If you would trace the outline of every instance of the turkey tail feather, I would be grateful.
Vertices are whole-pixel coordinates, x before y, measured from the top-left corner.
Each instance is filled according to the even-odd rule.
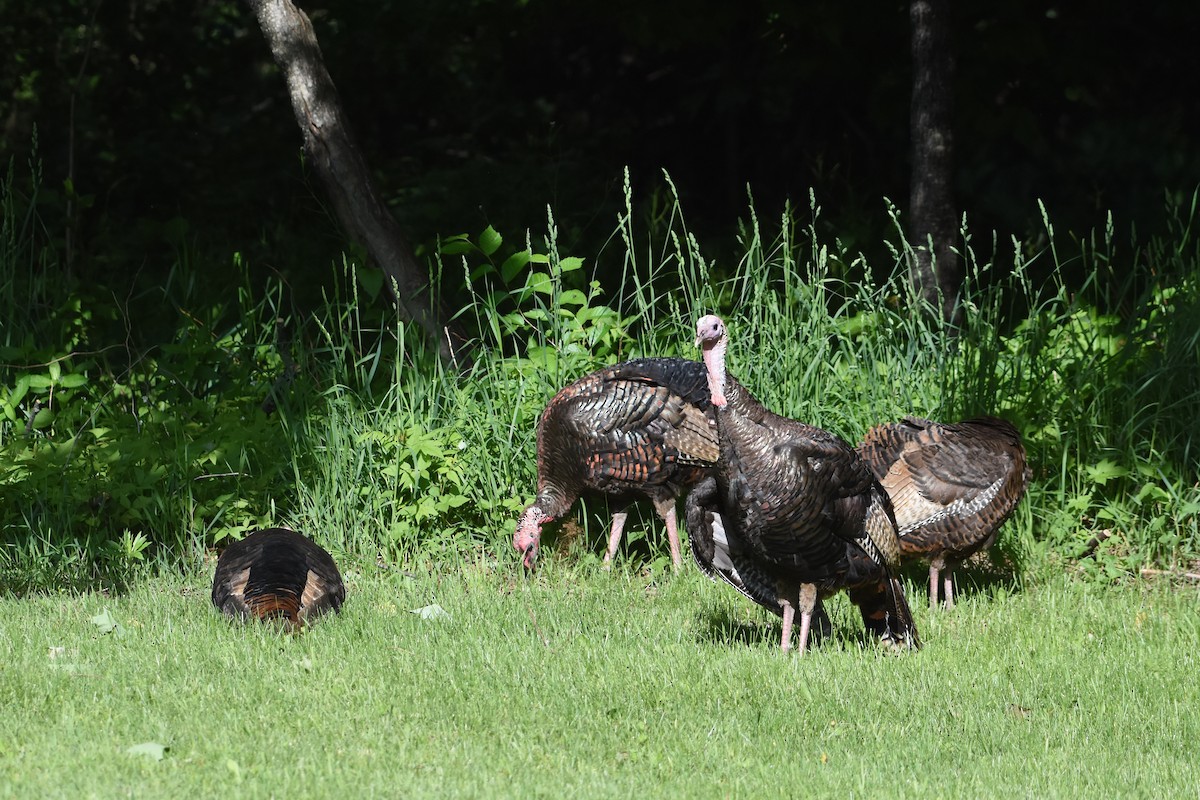
[[[291,629],[297,629],[303,625],[300,616],[300,599],[294,594],[276,591],[252,597],[247,597],[247,604],[252,614],[260,620],[269,620],[276,619],[281,620]]]
[[[898,645],[906,646],[911,649],[919,649],[921,644],[916,625],[903,588],[898,579],[892,577],[889,581],[889,592],[891,600],[891,608],[888,622],[889,634],[892,642]]]

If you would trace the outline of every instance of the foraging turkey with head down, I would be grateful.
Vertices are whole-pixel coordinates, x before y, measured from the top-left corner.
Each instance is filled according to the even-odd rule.
[[[215,572],[212,593],[212,603],[229,617],[280,621],[287,630],[296,631],[329,610],[339,611],[345,597],[345,589],[339,570],[329,553],[302,534],[283,528],[261,529],[228,546],[220,555]]]
[[[568,512],[583,492],[598,492],[615,497],[622,507],[614,516],[604,562],[610,562],[620,541],[627,514],[623,507],[641,495],[649,498],[666,525],[672,560],[678,567],[680,556],[676,519],[676,497],[709,472],[719,453],[704,364],[677,358],[649,358],[626,362],[590,373],[559,391],[545,407],[537,427],[538,495],[520,516],[512,545],[523,554],[525,567],[532,569],[539,550],[542,526]]]
[[[772,610],[777,603],[783,618],[781,648],[788,651],[795,612],[801,610],[800,649],[804,653],[817,599],[847,588],[868,629],[884,641],[899,646],[919,647],[919,638],[902,587],[890,571],[898,560],[900,546],[888,497],[852,446],[832,433],[770,412],[736,381],[727,376],[724,362],[728,336],[722,319],[709,315],[698,320],[696,345],[702,348],[719,435],[720,454],[715,472],[715,491],[695,492],[688,498],[687,517],[702,526],[719,520],[721,533],[701,531],[699,542],[726,540],[721,557],[727,557],[749,597]],[[720,563],[714,550],[712,564]]]
[[[948,425],[910,416],[900,421],[872,428],[857,449],[892,499],[900,537],[902,559],[929,559],[930,607],[937,606],[939,576],[943,579],[945,608],[953,608],[953,567],[976,552],[992,546],[1001,525],[1008,519],[1027,489],[1031,475],[1019,433],[1012,424],[1000,418],[985,416]]]

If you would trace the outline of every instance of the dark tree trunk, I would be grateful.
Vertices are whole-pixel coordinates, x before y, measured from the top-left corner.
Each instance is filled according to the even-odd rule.
[[[957,316],[960,272],[958,257],[952,250],[958,231],[957,216],[952,193],[953,166],[952,91],[954,63],[950,40],[950,0],[912,0],[910,8],[913,76],[911,106],[912,175],[909,214],[909,236],[915,251],[910,267],[910,277],[915,289],[950,322]]]
[[[455,360],[455,346],[466,338],[443,322],[445,315],[433,302],[429,288],[429,275],[415,257],[399,226],[380,197],[343,112],[338,95],[324,62],[309,18],[288,0],[248,0],[272,51],[273,57],[284,74],[296,119],[303,135],[305,149],[329,196],[342,226],[367,252],[386,276],[400,314],[420,325],[445,361]]]

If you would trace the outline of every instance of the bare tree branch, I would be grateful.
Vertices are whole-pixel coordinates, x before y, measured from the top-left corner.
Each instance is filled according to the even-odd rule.
[[[385,275],[401,314],[420,325],[445,362],[456,361],[451,339],[466,340],[461,331],[443,321],[445,314],[431,299],[428,274],[422,265],[418,263],[395,218],[382,201],[342,109],[334,83],[326,69],[311,22],[290,0],[248,0],[286,81],[296,120],[303,135],[305,149],[328,193],[341,224],[353,239],[362,245]]]

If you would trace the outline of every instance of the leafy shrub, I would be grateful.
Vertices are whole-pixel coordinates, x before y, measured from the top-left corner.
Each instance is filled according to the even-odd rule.
[[[612,247],[595,258],[620,258],[623,281],[610,293],[589,274],[595,263],[559,253],[553,217],[542,242],[510,243],[495,229],[444,239],[436,266],[442,275],[460,274],[471,302],[458,313],[477,333],[470,369],[439,363],[416,334],[380,301],[381,275],[348,261],[337,270],[324,302],[307,312],[289,308],[282,282],[254,291],[249,266],[235,257],[242,285],[199,296],[187,268],[156,300],[173,326],[157,345],[139,349],[113,336],[134,324],[134,313],[69,286],[56,292],[44,278],[57,264],[10,184],[5,195],[0,281],[16,298],[0,351],[0,566],[10,587],[121,579],[146,565],[195,564],[209,545],[261,524],[288,524],[314,534],[340,555],[366,560],[511,558],[508,543],[516,516],[535,491],[535,424],[547,400],[564,384],[605,364],[642,355],[690,355],[694,319],[710,310],[725,314],[735,334],[730,367],[768,406],[856,441],[872,424],[911,413],[945,420],[996,412],[1018,423],[1036,475],[1027,500],[1003,533],[1001,546],[1024,571],[1072,561],[1096,578],[1121,578],[1147,564],[1189,563],[1200,557],[1193,421],[1199,417],[1200,250],[1191,233],[1197,207],[1176,209],[1171,238],[1121,246],[1112,228],[1074,248],[1091,277],[1083,287],[1065,285],[1053,227],[1046,221],[1048,247],[1035,252],[1015,241],[1009,269],[994,239],[983,256],[964,232],[961,249],[966,275],[961,321],[953,327],[926,309],[908,287],[904,243],[883,279],[840,243],[820,240],[820,207],[812,201],[804,218],[790,207],[769,227],[752,212],[741,230],[741,260],[728,265],[706,259],[676,206],[662,216],[662,228],[637,230],[629,185]],[[1054,259],[1050,283],[1033,286],[1029,267],[1037,259]]]

